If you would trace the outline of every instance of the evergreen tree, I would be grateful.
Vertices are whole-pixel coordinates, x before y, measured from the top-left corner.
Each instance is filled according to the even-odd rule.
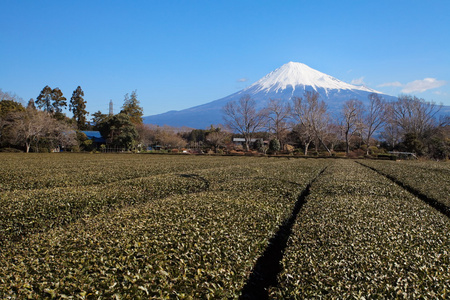
[[[27,109],[31,109],[35,110],[36,109],[35,104],[35,103],[34,99],[31,98],[28,103],[27,105]]]
[[[109,116],[105,114],[104,114],[100,111],[98,111],[92,114],[92,128],[95,130],[99,130],[99,124],[100,124],[106,120]]]
[[[67,100],[63,95],[62,91],[58,88],[56,88],[52,90],[52,100],[53,100],[52,104],[55,115],[57,117],[61,115],[62,115],[62,111],[64,107],[67,107],[67,103],[66,100]]]
[[[8,113],[24,111],[25,109],[22,104],[13,100],[1,100],[0,103],[0,118],[3,117],[5,117]]]
[[[275,139],[271,139],[273,140],[270,140],[269,145],[269,150],[275,154],[279,151],[280,151],[281,148],[279,140]]]
[[[143,108],[139,105],[140,103],[138,99],[137,100],[137,95],[136,90],[131,93],[131,96],[125,95],[124,103],[120,112],[121,113],[128,115],[130,117],[130,121],[134,124],[142,124],[143,122],[142,118],[143,114]]]
[[[49,113],[54,115],[55,118],[60,119],[64,119],[62,111],[67,105],[66,99],[63,95],[62,91],[58,87],[52,90],[47,84],[36,99],[35,103],[36,103],[37,107]]]
[[[49,113],[53,113],[54,112],[54,108],[52,104],[52,90],[47,84],[40,93],[35,102],[37,107]]]
[[[116,115],[109,117],[101,122],[97,126],[102,135],[106,140],[109,145],[130,149],[134,146],[136,142],[139,137],[136,127],[131,121],[129,116],[125,114],[121,113]]]
[[[86,101],[82,98],[84,97],[84,93],[80,86],[79,85],[75,91],[74,91],[70,100],[69,110],[73,113],[73,118],[75,121],[79,130],[83,130],[86,129],[86,115],[87,117],[88,113],[86,110]]]

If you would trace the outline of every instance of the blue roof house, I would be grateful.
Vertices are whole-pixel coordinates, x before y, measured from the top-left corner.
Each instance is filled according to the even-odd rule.
[[[102,137],[100,132],[98,131],[82,131],[87,137],[89,139],[93,141],[93,143],[98,144],[105,144],[106,142],[104,138]]]

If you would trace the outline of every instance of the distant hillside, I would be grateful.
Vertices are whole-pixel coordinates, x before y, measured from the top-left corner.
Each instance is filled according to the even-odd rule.
[[[259,108],[265,107],[270,99],[281,99],[288,102],[293,96],[303,96],[305,91],[315,91],[319,93],[322,100],[326,102],[331,112],[337,112],[342,107],[342,103],[350,99],[359,99],[364,103],[368,103],[368,96],[372,93],[376,93],[388,100],[395,100],[397,97],[390,96],[364,86],[358,86],[346,83],[328,75],[315,70],[304,64],[295,62],[290,62],[268,74],[247,88],[225,97],[205,104],[178,111],[170,111],[165,113],[144,117],[144,123],[149,124],[153,124],[162,126],[167,125],[175,127],[180,127],[184,126],[201,129],[207,128],[212,124],[218,124],[223,123],[223,116],[222,109],[228,102],[236,100],[247,94],[257,101]]]

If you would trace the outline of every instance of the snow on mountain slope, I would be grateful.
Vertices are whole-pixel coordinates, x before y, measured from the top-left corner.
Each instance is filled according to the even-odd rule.
[[[296,62],[290,62],[285,64],[256,82],[244,90],[244,92],[247,90],[255,92],[265,91],[268,92],[277,92],[280,90],[284,90],[290,86],[295,90],[297,86],[303,87],[308,86],[317,91],[318,88],[344,90],[359,90],[376,93],[382,93],[363,86],[356,86],[341,81],[331,76],[315,70],[304,64]]]
[[[320,72],[311,68],[304,64],[295,62],[289,62],[265,76],[248,87],[235,93],[220,99],[201,105],[178,111],[172,111],[156,115],[144,117],[144,123],[148,124],[163,125],[167,125],[175,127],[181,127],[183,126],[202,129],[208,128],[211,124],[216,125],[223,123],[223,114],[222,109],[228,102],[238,100],[243,96],[247,94],[251,96],[257,103],[257,108],[262,108],[266,106],[270,99],[281,99],[286,102],[290,101],[293,97],[300,97],[304,95],[305,91],[314,91],[320,94],[320,99],[326,102],[330,112],[337,112],[345,101],[351,99],[359,99],[364,103],[368,103],[368,96],[372,93],[376,93],[388,100],[393,100],[395,97],[384,95],[380,92],[366,87],[352,85],[341,81],[329,75]]]

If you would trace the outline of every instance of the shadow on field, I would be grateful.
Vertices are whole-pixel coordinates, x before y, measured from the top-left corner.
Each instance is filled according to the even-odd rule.
[[[203,181],[205,184],[205,190],[208,190],[210,186],[210,182],[206,179],[196,174],[179,174],[180,177],[196,179],[197,180]]]
[[[310,192],[310,187],[325,170],[325,168],[310,182],[297,199],[293,210],[291,216],[282,223],[276,233],[269,241],[269,243],[263,255],[259,257],[250,275],[248,280],[243,289],[240,299],[268,299],[268,288],[278,284],[277,277],[282,269],[281,263],[287,244],[289,237],[292,233],[292,228],[299,213],[302,207],[306,203],[306,199]]]
[[[355,161],[359,164],[385,177],[401,187],[421,200],[440,212],[450,218],[450,207],[449,207],[437,200],[424,194],[418,190],[403,182],[390,175],[380,171],[375,168],[366,165],[357,161]]]

